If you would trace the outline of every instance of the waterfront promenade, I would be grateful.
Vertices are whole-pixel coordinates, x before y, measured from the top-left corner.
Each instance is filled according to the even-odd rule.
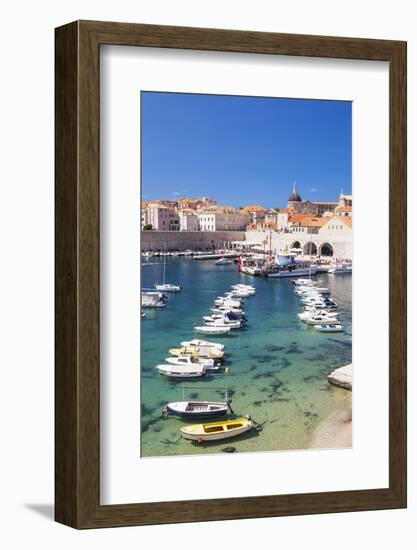
[[[187,250],[200,251],[206,251],[216,249],[233,249],[242,246],[248,247],[252,246],[263,247],[266,251],[271,250],[277,252],[287,249],[300,247],[306,256],[310,254],[310,245],[314,256],[316,250],[319,254],[326,247],[333,252],[332,256],[339,259],[352,260],[352,239],[336,234],[329,234],[322,238],[317,235],[278,232],[266,230],[238,231],[153,231],[141,231],[141,251],[163,251],[165,247],[169,251],[183,251]]]

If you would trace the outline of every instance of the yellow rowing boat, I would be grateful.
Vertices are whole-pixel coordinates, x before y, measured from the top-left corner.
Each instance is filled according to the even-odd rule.
[[[200,424],[195,424],[187,425],[179,429],[180,432],[183,438],[193,440],[200,442],[214,440],[227,439],[241,434],[254,428],[255,424],[249,416],[236,419]]]
[[[183,347],[181,348],[173,348],[169,349],[169,353],[175,356],[186,355],[190,355],[196,358],[223,359],[224,355],[223,351],[212,351],[214,352],[196,350],[195,347]]]

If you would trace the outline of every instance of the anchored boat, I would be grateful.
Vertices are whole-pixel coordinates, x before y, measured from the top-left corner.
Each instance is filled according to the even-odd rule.
[[[223,344],[212,342],[207,341],[199,339],[191,339],[193,340],[181,342],[181,346],[188,347],[209,347],[216,348],[221,351],[223,351],[225,346]]]
[[[154,291],[142,291],[141,295],[142,299],[142,303],[141,304],[142,308],[162,308],[166,306],[166,298],[163,293]]]
[[[224,415],[229,411],[233,413],[231,406],[231,399],[228,398],[228,388],[210,388],[211,390],[225,392],[225,400],[220,402],[214,401],[185,400],[185,389],[192,389],[193,391],[207,389],[204,387],[194,386],[190,387],[184,386],[182,388],[183,400],[178,402],[171,402],[166,405],[162,412],[166,416],[171,415],[188,418],[210,418]]]
[[[222,367],[219,367],[217,362],[214,361],[214,359],[201,358],[197,358],[191,355],[182,355],[175,357],[169,357],[164,360],[168,363],[175,365],[183,365],[191,367],[197,365],[203,365],[207,370],[214,371],[218,371]]]
[[[220,326],[207,325],[203,326],[195,326],[194,329],[195,332],[207,335],[220,336],[224,335],[228,335],[231,330],[232,329],[228,326]]]
[[[318,325],[314,325],[314,328],[320,332],[339,332],[343,331],[343,326],[340,324],[316,324]]]
[[[166,292],[177,292],[181,291],[181,287],[179,285],[169,284],[171,283],[166,283],[165,279],[166,275],[166,258],[167,254],[166,249],[166,242],[165,244],[165,250],[163,266],[163,283],[161,284],[155,284],[155,289],[159,291]]]
[[[233,263],[234,262],[230,259],[223,257],[214,262],[214,265],[218,265],[220,266],[225,265],[229,265]]]
[[[201,358],[215,360],[219,361],[223,360],[224,356],[224,352],[219,350],[218,348],[213,348],[206,346],[196,347],[198,346],[189,346],[191,347],[173,348],[169,348],[169,353],[174,356],[190,355],[196,358]]]
[[[177,365],[163,364],[165,365],[158,365],[155,367],[159,373],[165,376],[173,378],[196,378],[200,377],[205,376],[206,372],[206,367],[203,365],[195,365],[191,366]]]
[[[256,426],[249,416],[236,419],[210,423],[194,424],[185,426],[179,429],[180,433],[183,438],[200,442],[225,439],[237,436],[250,430]]]

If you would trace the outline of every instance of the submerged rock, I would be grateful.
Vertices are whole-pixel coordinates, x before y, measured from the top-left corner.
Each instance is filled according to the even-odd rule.
[[[328,375],[328,381],[332,384],[343,388],[348,390],[352,390],[352,364],[349,364],[334,370],[333,372]]]
[[[222,452],[231,453],[235,452],[236,450],[236,448],[231,446],[227,447],[226,447],[222,449]]]

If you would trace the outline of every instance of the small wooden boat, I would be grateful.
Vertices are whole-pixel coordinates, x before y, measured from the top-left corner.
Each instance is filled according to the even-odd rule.
[[[193,401],[169,402],[162,411],[164,415],[169,415],[169,414],[181,417],[196,418],[208,418],[226,415],[229,407],[228,402],[221,402],[199,401]]]
[[[225,439],[237,436],[255,427],[254,422],[248,417],[244,417],[236,419],[210,423],[194,424],[185,426],[179,429],[181,436],[186,439],[195,440],[199,442]]]
[[[218,360],[219,361],[223,360],[224,356],[224,352],[219,350],[216,348],[205,347],[201,347],[191,346],[193,347],[172,348],[168,350],[171,355],[178,357],[184,355],[189,355],[197,358]]]
[[[318,324],[313,326],[315,329],[321,332],[339,332],[343,331],[343,326],[340,324]]]
[[[216,335],[214,336],[228,335],[231,330],[231,328],[230,327],[222,326],[195,326],[194,329],[195,332],[208,335]]]
[[[181,346],[186,347],[190,347],[194,346],[201,347],[210,347],[217,348],[221,351],[223,351],[225,346],[223,344],[212,342],[207,341],[199,339],[191,339],[193,340],[181,342]]]
[[[165,376],[173,378],[196,378],[200,377],[205,376],[206,372],[206,367],[203,365],[192,365],[194,366],[176,365],[165,364],[163,365],[158,365],[155,367],[159,373]]]

